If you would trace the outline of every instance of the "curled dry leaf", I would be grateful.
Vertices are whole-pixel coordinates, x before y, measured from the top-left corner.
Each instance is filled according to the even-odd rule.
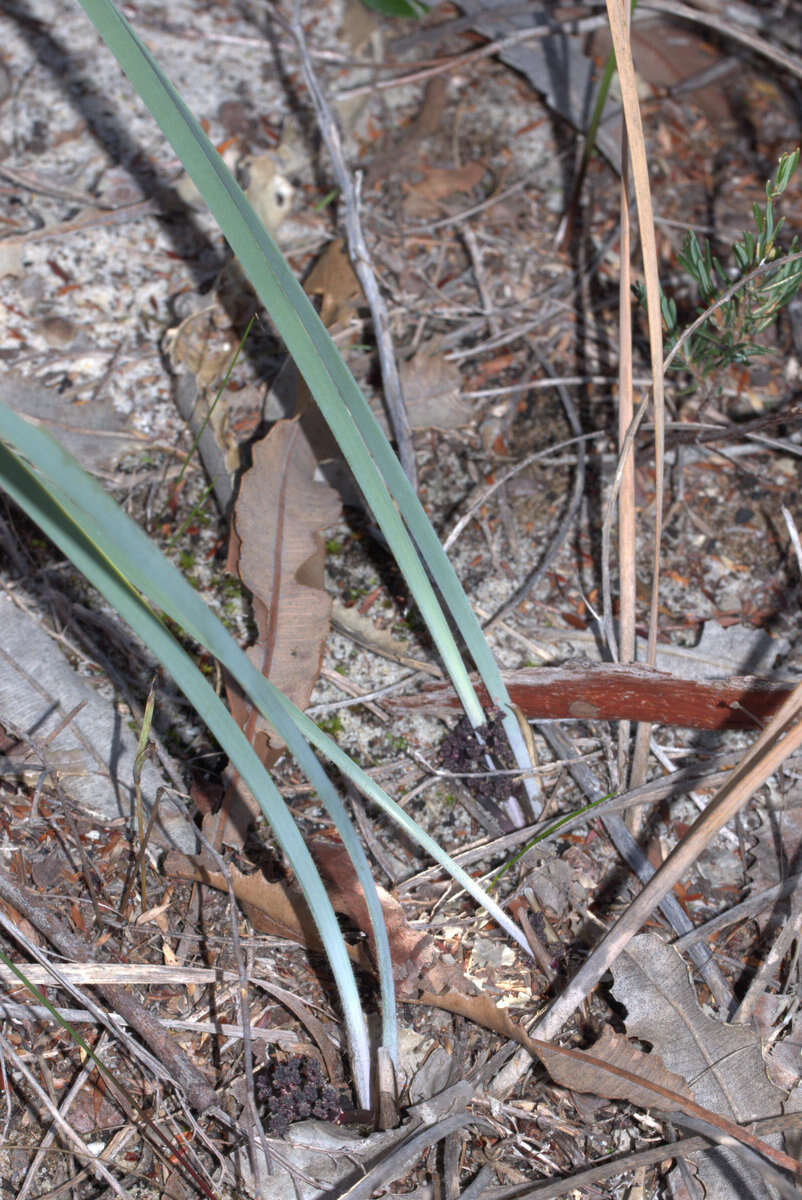
[[[363,296],[361,286],[353,269],[342,238],[329,243],[317,258],[304,283],[304,289],[309,296],[321,296],[320,316],[324,325],[329,329],[336,325],[345,323],[355,311]]]
[[[456,364],[446,359],[442,344],[442,339],[438,337],[426,344],[410,359],[401,364],[400,373],[409,420],[412,429],[433,428],[451,429],[466,425],[472,421],[474,414],[472,406],[460,396],[461,374]]]
[[[412,1002],[424,991],[434,998],[459,993],[463,998],[476,992],[476,987],[430,936],[409,926],[402,907],[387,891],[379,887],[378,893],[387,929],[399,997]],[[315,924],[299,889],[265,879],[261,873],[244,874],[231,865],[229,869],[234,894],[258,931],[287,938],[316,951],[323,951]],[[364,895],[349,857],[340,844],[316,839],[309,847],[325,881],[334,910],[346,916],[372,941],[372,931]],[[164,859],[162,869],[166,875],[201,882],[224,892],[228,888],[221,873],[210,868],[202,857],[170,852]],[[350,956],[362,969],[373,971],[373,962],[363,942],[348,947]]]
[[[458,167],[431,166],[425,163],[419,164],[420,177],[415,180],[404,179],[402,187],[405,196],[404,209],[407,215],[423,218],[440,214],[440,203],[453,194],[469,192],[481,182],[487,169],[481,161],[473,161]]]
[[[423,991],[439,996],[449,991],[472,996],[477,990],[476,985],[464,974],[451,956],[444,953],[431,936],[409,926],[402,905],[384,889],[376,887],[387,931],[397,992],[400,999],[413,1000]],[[334,910],[347,915],[367,935],[374,948],[373,934],[364,893],[351,860],[341,843],[317,839],[309,844],[309,848],[325,882]]]

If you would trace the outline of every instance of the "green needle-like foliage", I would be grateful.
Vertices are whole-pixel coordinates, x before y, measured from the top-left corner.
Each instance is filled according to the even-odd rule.
[[[783,255],[793,255],[799,251],[799,239],[796,235],[786,251],[782,251],[778,239],[785,220],[775,218],[774,203],[785,191],[799,163],[800,151],[798,147],[794,152],[781,156],[774,178],[766,183],[766,205],[753,204],[754,232],[746,231],[732,247],[734,267],[728,271],[714,254],[708,239],[699,239],[693,230],[686,235],[678,259],[696,285],[703,310],[716,306],[715,311],[687,338],[671,363],[673,368],[688,371],[697,379],[705,379],[733,365],[746,365],[767,351],[755,339],[776,320],[779,311],[793,299],[802,284],[802,260],[780,262],[775,270],[765,271],[736,290],[732,296],[717,303],[732,287],[756,269]],[[682,336],[676,301],[663,295],[661,299],[667,355]]]

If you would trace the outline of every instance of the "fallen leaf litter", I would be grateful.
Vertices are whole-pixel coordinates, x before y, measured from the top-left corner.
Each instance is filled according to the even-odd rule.
[[[555,151],[544,112],[534,129],[519,134],[522,86],[507,69],[487,61],[475,75],[456,75],[447,86],[438,124],[417,128],[416,177],[400,188],[381,183],[368,200],[384,220],[381,270],[395,291],[393,317],[403,338],[414,321],[418,356],[437,345],[444,390],[452,395],[455,362],[465,391],[490,383],[514,384],[528,365],[525,336],[511,342],[512,350],[473,359],[491,320],[541,321],[555,356],[566,351],[570,336],[542,286],[569,280],[567,264],[544,249],[542,233],[559,207]],[[146,208],[130,209],[128,225],[110,225],[95,211],[81,228],[64,202],[40,189],[36,203],[53,238],[28,241],[20,264],[22,283],[7,275],[0,287],[11,305],[4,350],[20,377],[19,400],[43,383],[60,396],[55,415],[87,426],[96,391],[123,416],[121,433],[137,457],[145,435],[150,446],[170,448],[181,434],[154,327],[169,325],[168,297],[212,285],[223,263],[220,243],[199,238],[173,218],[169,231]],[[764,512],[792,477],[781,463],[776,476],[745,482],[707,462],[687,469],[695,509],[667,546],[668,566],[676,551],[675,578],[665,589],[666,638],[672,618],[688,639],[709,618],[765,621],[782,598],[781,563],[766,555]],[[22,167],[36,163],[39,185],[53,179],[89,197],[92,172],[102,177],[100,195],[112,203],[140,203],[149,193],[131,186],[136,173],[113,163],[106,148],[120,137],[115,114],[94,114],[107,143],[86,139],[86,122],[51,92],[52,44],[37,65],[9,19],[9,63],[30,62],[25,105],[15,104],[11,144]],[[418,433],[422,494],[439,528],[445,529],[471,493],[533,444],[565,435],[558,407],[541,398],[536,405],[514,398],[460,411],[461,429]],[[454,563],[477,605],[493,613],[535,557],[570,479],[570,461],[531,477],[531,491],[500,497],[508,522],[488,505],[454,551]],[[526,1168],[562,1172],[612,1149],[625,1130],[620,1110],[608,1104],[590,1131],[562,1093],[530,1072],[514,1084],[535,1107],[530,1122],[512,1121],[499,1169],[503,1180]],[[411,922],[419,915],[452,956],[469,956],[479,986],[501,1003],[508,994],[529,1000],[520,1011],[529,1015],[544,984],[491,949],[496,943],[486,924],[458,903],[442,909],[445,889],[441,881],[403,900]],[[228,133],[211,79],[242,79],[243,55],[218,39],[215,15],[172,7],[170,28],[156,20],[148,34],[170,52],[167,67],[195,110],[215,124],[214,137]],[[583,532],[576,555],[564,553],[534,602],[520,606],[513,633],[496,636],[500,660],[513,670],[544,651],[534,624],[570,618],[559,631],[560,654],[575,652],[571,622],[588,624],[583,596],[594,603],[593,543]],[[487,212],[478,229],[495,311],[488,316],[457,232],[439,245],[425,225],[471,206],[510,162],[538,183]],[[393,719],[391,733],[367,722],[356,709],[343,709],[337,737],[369,765],[407,776],[412,769],[401,741],[429,750],[443,726],[426,718]],[[130,135],[180,187],[180,176],[78,12],[65,15],[62,31],[74,53],[92,62],[93,87],[119,98]],[[383,582],[367,538],[344,524],[331,533],[343,548],[327,555],[328,588],[358,602]],[[336,633],[329,639],[328,664],[368,690],[394,682],[404,670]],[[313,998],[333,1031],[337,1027],[325,991],[310,974],[303,954],[265,937],[248,951],[265,955],[266,969]],[[454,782],[409,801],[412,812],[457,847],[477,831],[451,800],[460,787]],[[487,1040],[472,1025],[464,1035],[452,1020],[421,1009],[405,1011],[406,1029],[423,1029],[432,1053],[461,1039],[468,1058],[482,1054]],[[54,838],[47,822],[62,802],[46,799],[29,827],[25,795],[12,797],[5,836],[35,857],[42,852],[25,839],[34,830],[47,846]],[[572,838],[591,905],[612,860],[593,831]],[[383,634],[407,624],[403,591],[394,579],[366,615]],[[569,924],[547,911],[536,922],[543,937],[555,937],[554,957],[582,955]],[[117,864],[125,859],[125,831],[119,827],[95,857],[107,888],[115,888]],[[226,410],[227,427],[236,442],[259,408],[245,374],[234,383],[244,394],[241,408]],[[301,241],[329,236],[326,220],[310,217],[302,202],[291,237]],[[277,80],[268,72],[251,107],[263,113],[282,111]],[[314,38],[335,45],[339,14],[333,5],[317,13]],[[210,902],[212,953],[225,960],[225,914]],[[655,134],[666,164],[682,147],[669,120]],[[721,885],[689,904],[700,914],[732,900]],[[299,790],[298,811],[311,830],[326,826],[325,817]],[[768,819],[756,811],[748,828],[767,860]],[[387,96],[414,120],[419,91],[410,88]],[[72,920],[91,921],[85,897],[72,881]],[[486,1129],[468,1142],[470,1170],[490,1145]],[[405,243],[392,228],[421,218],[411,201],[428,206],[418,229]],[[422,864],[391,842],[380,824],[377,833],[410,872]],[[427,1080],[427,1101],[448,1082],[448,1062]],[[537,1134],[537,1155],[523,1154],[512,1133]],[[251,25],[227,13],[228,29],[260,42]],[[128,954],[147,954],[147,938],[129,928]],[[194,532],[194,555],[203,557],[218,535]],[[308,162],[301,169],[303,198],[317,199]],[[173,935],[164,944],[194,953],[190,920],[182,942]],[[316,702],[337,700],[337,690],[328,681],[316,688]],[[749,943],[736,932],[730,954],[738,964]],[[741,856],[730,847],[726,880],[742,869]],[[427,658],[426,641],[406,630],[416,657]],[[539,250],[522,260],[511,252],[524,238]],[[168,991],[163,1002],[190,1014],[181,993]],[[798,664],[795,628],[785,623],[792,642],[785,666]],[[579,748],[599,753],[596,732],[589,728]],[[667,848],[675,831],[664,821],[654,835]],[[185,742],[208,754],[203,737],[189,729]],[[111,472],[118,442],[112,442],[100,468]],[[178,54],[192,48],[191,29],[206,57]],[[287,787],[300,784],[288,763],[283,765]],[[427,414],[439,431],[450,427],[441,414]],[[81,821],[81,835],[91,846],[94,828]],[[738,487],[750,487],[748,517]],[[597,191],[604,224],[612,211]],[[356,350],[352,360],[363,372],[369,364]],[[233,344],[210,367],[213,379]],[[341,1153],[344,1142],[333,1139],[326,1152]],[[684,818],[681,805],[671,814],[674,826]],[[137,248],[120,263],[120,246]],[[192,220],[201,231],[208,223],[200,213]],[[359,316],[343,312],[346,330]],[[425,1179],[425,1165],[406,1180]],[[201,490],[197,475],[186,491]]]

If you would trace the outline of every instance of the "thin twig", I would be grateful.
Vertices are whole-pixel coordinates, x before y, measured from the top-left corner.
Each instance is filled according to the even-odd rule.
[[[605,830],[621,856],[646,887],[655,874],[654,869],[643,851],[629,831],[624,821],[612,809],[614,802],[604,801],[605,792],[591,770],[582,762],[570,761],[569,772],[591,802],[602,801],[598,809],[605,812],[602,819]],[[731,993],[707,946],[694,945],[689,948],[689,956],[710,988],[722,1010],[728,1011],[731,1001]],[[677,935],[692,931],[692,923],[674,894],[670,890],[659,900],[659,908]],[[537,729],[561,758],[572,760],[577,758],[569,739],[557,725],[540,724]],[[538,1030],[538,1036],[551,1037],[550,1024],[545,1034]],[[567,824],[560,829],[561,834],[568,828]],[[554,1004],[560,1003],[561,997]]]
[[[57,1135],[58,1126],[54,1122],[48,1130],[39,1146],[29,1167],[24,1180],[16,1196],[16,1200],[24,1200],[34,1183],[38,1169],[48,1149]],[[61,1102],[60,1109],[61,1115],[66,1119],[70,1108],[82,1090],[95,1066],[91,1058],[86,1058],[78,1074]],[[108,1039],[108,1035],[104,1032],[94,1047],[94,1052],[100,1055]]]
[[[596,16],[561,22],[550,20],[546,23],[529,27],[488,43],[478,49],[443,59],[433,65],[387,79],[379,80],[338,91],[337,100],[341,100],[422,81],[447,72],[461,68],[525,42],[553,37],[556,31],[565,30],[575,33],[586,33],[605,26],[604,18]]]
[[[630,905],[624,914],[607,933],[565,989],[538,1023],[536,1037],[553,1038],[575,1009],[596,985],[657,905],[662,905],[674,893],[670,891],[716,834],[747,802],[754,793],[802,743],[802,722],[798,719],[802,705],[802,683],[795,689],[711,803]]]
[[[492,336],[497,336],[502,332],[498,314],[494,309],[489,291],[487,286],[482,263],[482,254],[475,234],[472,228],[467,225],[462,229],[461,234],[471,260],[473,274],[489,330]]]
[[[351,699],[334,701],[312,705],[305,710],[306,715],[314,719],[332,712],[361,705],[368,707],[371,701],[394,694],[413,683],[417,683],[429,676],[422,672],[413,670],[391,683],[367,693],[353,695]],[[336,685],[340,677],[336,676],[330,680]],[[382,719],[386,719],[384,713],[377,709]]]
[[[77,968],[71,964],[58,964],[51,961],[44,952],[37,947],[11,919],[0,913],[0,925],[10,937],[39,962],[39,967],[25,965],[24,972],[26,979],[35,986],[51,986],[56,982],[83,1005],[95,1023],[106,1028],[117,1036],[128,1052],[150,1070],[156,1079],[167,1080],[170,1074],[159,1061],[118,1026],[113,1017],[105,1012],[91,997],[80,989],[76,975],[91,985],[97,985],[102,981],[92,977],[92,969],[98,970],[98,964],[79,964]],[[3,964],[0,968],[0,980],[11,985],[19,986],[20,981],[17,975]],[[130,978],[124,978],[125,983],[131,982]]]
[[[781,508],[795,554],[798,568],[800,574],[802,577],[802,547],[798,530],[793,517],[788,508],[783,504]]]
[[[535,588],[558,555],[568,537],[583,499],[585,487],[585,444],[577,412],[566,388],[560,384],[556,385],[568,422],[572,430],[577,447],[577,460],[573,491],[556,534],[542,556],[537,566],[529,572],[512,594],[482,627],[487,629],[506,616]],[[550,369],[537,348],[532,347],[544,373],[550,373]]]
[[[355,183],[346,164],[339,129],[313,67],[296,3],[293,7],[290,28],[298,46],[304,76],[315,110],[320,131],[330,156],[335,177],[343,198],[345,209],[345,224],[351,261],[364,293],[371,313],[379,358],[385,403],[392,430],[397,443],[402,466],[413,488],[418,487],[413,437],[406,410],[394,352],[387,308],[378,286],[365,240],[360,217],[360,175]]]
[[[533,379],[523,383],[461,392],[463,399],[477,399],[492,398],[497,396],[518,394],[533,390],[545,390],[559,384],[574,386],[584,386],[590,384],[613,384],[617,382],[617,376],[587,374],[585,375],[559,376],[549,377],[545,379]],[[645,377],[635,377],[632,382],[638,386],[649,387],[651,380]],[[602,436],[600,434],[585,436]]]
[[[559,451],[567,447],[602,438],[608,438],[605,432],[597,432],[561,441],[546,449],[538,451],[527,456],[494,481],[473,501],[468,509],[456,523],[446,538],[443,544],[445,551],[449,550],[463,531],[477,510],[482,507],[493,494],[511,479],[536,462],[551,458]],[[490,618],[495,622],[502,618],[497,616]],[[553,386],[549,380],[549,386]]]
[[[38,1101],[50,1114],[64,1136],[75,1147],[77,1152],[118,1196],[125,1200],[131,1200],[130,1194],[125,1191],[99,1158],[92,1154],[85,1142],[70,1125],[16,1052],[10,1042],[0,1032],[0,1046],[34,1093]]]
[[[263,1164],[271,1171],[271,1157],[256,1106],[252,1040],[248,1000],[249,990],[248,978],[241,946],[238,923],[238,906],[230,872],[225,861],[206,837],[199,831],[198,836],[205,849],[215,861],[225,881],[228,893],[233,952],[236,965],[239,985],[240,1015],[242,1030],[243,1056],[248,1110],[247,1137],[252,1169],[259,1196],[265,1194]],[[262,1155],[258,1153],[255,1141],[258,1132]]]
[[[631,792],[599,801],[590,812],[582,809],[573,816],[564,816],[552,835],[542,836],[540,844],[564,836],[576,827],[587,825],[589,820],[607,816],[637,804],[655,803],[674,796],[683,794],[693,785],[717,785],[729,776],[729,772],[713,770],[709,772],[693,767],[676,771],[673,776],[658,778]],[[560,819],[553,816],[547,820],[510,832],[495,840],[484,839],[454,854],[454,860],[464,867],[496,857],[500,854],[516,849],[520,845],[541,834]],[[399,893],[413,889],[436,878],[443,871],[439,865],[427,868],[400,882],[397,889]],[[587,755],[548,765],[581,766]],[[701,940],[692,928],[686,936],[689,942]]]
[[[654,527],[654,543],[652,549],[652,573],[646,661],[650,667],[655,665],[656,657],[664,486],[664,431],[665,417],[664,396],[663,343],[656,241],[647,155],[639,104],[628,22],[630,6],[617,0],[606,0],[624,112],[624,126],[637,208],[646,292],[655,430],[654,443],[655,478]],[[650,725],[640,722],[637,728],[632,757],[630,782],[636,786],[643,781],[651,734]],[[629,473],[625,466],[624,477]]]
[[[708,939],[721,930],[748,918],[775,903],[786,898],[802,885],[802,872],[790,876],[781,883],[750,896],[745,900],[699,926],[690,932],[676,939],[673,944],[678,949],[682,950],[694,942]]]
[[[732,1017],[733,1024],[748,1024],[751,1020],[755,1009],[774,973],[780,966],[793,942],[800,937],[802,912],[802,896],[797,888],[791,895],[791,909],[783,923],[770,950],[750,984],[739,1006]]]
[[[162,1029],[151,1013],[129,993],[122,988],[100,983],[96,985],[106,1000],[136,1031],[156,1055],[174,1083],[183,1088],[192,1107],[202,1111],[218,1103],[216,1094],[200,1070],[187,1055]],[[63,955],[78,961],[94,960],[94,954],[89,944],[68,930],[42,903],[16,884],[5,871],[0,870],[0,896],[28,919]],[[40,957],[39,951],[28,942],[26,947],[36,958]]]
[[[559,1200],[568,1195],[574,1195],[579,1189],[588,1189],[604,1180],[641,1166],[650,1166],[669,1160],[714,1150],[706,1137],[692,1137],[662,1144],[597,1163],[574,1174],[545,1182],[534,1187],[521,1183],[491,1188],[483,1193],[482,1200]],[[751,1128],[765,1137],[774,1132],[795,1126],[799,1119],[798,1114],[788,1114],[753,1123]]]
[[[639,406],[621,443],[615,473],[605,511],[602,527],[602,553],[601,560],[603,607],[603,634],[614,661],[618,661],[618,643],[612,615],[610,560],[610,543],[617,499],[619,494],[629,455],[639,428],[648,410],[650,397],[648,393]]]
[[[401,230],[402,234],[411,236],[423,233],[430,234],[443,228],[460,223],[487,210],[491,207],[524,189],[529,181],[523,178],[505,189],[493,193],[487,199],[457,213],[452,216],[446,217],[432,223],[421,224],[418,228],[414,225],[406,226]]]
[[[54,1020],[54,1014],[69,1024],[97,1024],[97,1018],[87,1010],[65,1008],[54,1005],[52,1011],[44,1006],[11,1000],[0,994],[0,1017],[10,1020],[27,1021],[34,1019],[40,1022]],[[159,1021],[164,1027],[199,1036],[208,1035],[228,1039],[243,1039],[243,1029],[242,1025],[211,1021],[194,1021],[160,1016]],[[252,1040],[264,1043],[273,1043],[286,1050],[298,1050],[306,1044],[300,1036],[290,1030],[278,1029],[251,1029]],[[116,1015],[111,1019],[116,1027],[122,1028],[124,1023]],[[172,982],[165,977],[165,982]]]

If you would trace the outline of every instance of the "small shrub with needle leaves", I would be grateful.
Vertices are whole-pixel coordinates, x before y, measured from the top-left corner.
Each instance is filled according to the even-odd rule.
[[[774,203],[785,191],[798,166],[800,153],[799,148],[781,157],[774,178],[766,183],[766,203],[764,209],[756,202],[752,208],[756,232],[747,231],[731,248],[735,266],[728,271],[714,254],[707,239],[700,240],[692,230],[685,236],[678,260],[697,285],[702,311],[714,305],[736,283],[761,266],[779,258],[776,270],[768,270],[746,283],[716,309],[685,342],[672,364],[672,368],[687,370],[700,381],[732,365],[746,365],[767,350],[754,340],[775,321],[781,309],[793,299],[802,283],[802,259],[788,261],[789,257],[800,252],[799,238],[795,236],[787,250],[782,249],[778,240],[785,218],[775,219]],[[669,353],[681,336],[676,301],[661,293],[661,308],[665,331],[665,348]],[[636,289],[640,303],[645,304],[645,290],[639,284]]]

